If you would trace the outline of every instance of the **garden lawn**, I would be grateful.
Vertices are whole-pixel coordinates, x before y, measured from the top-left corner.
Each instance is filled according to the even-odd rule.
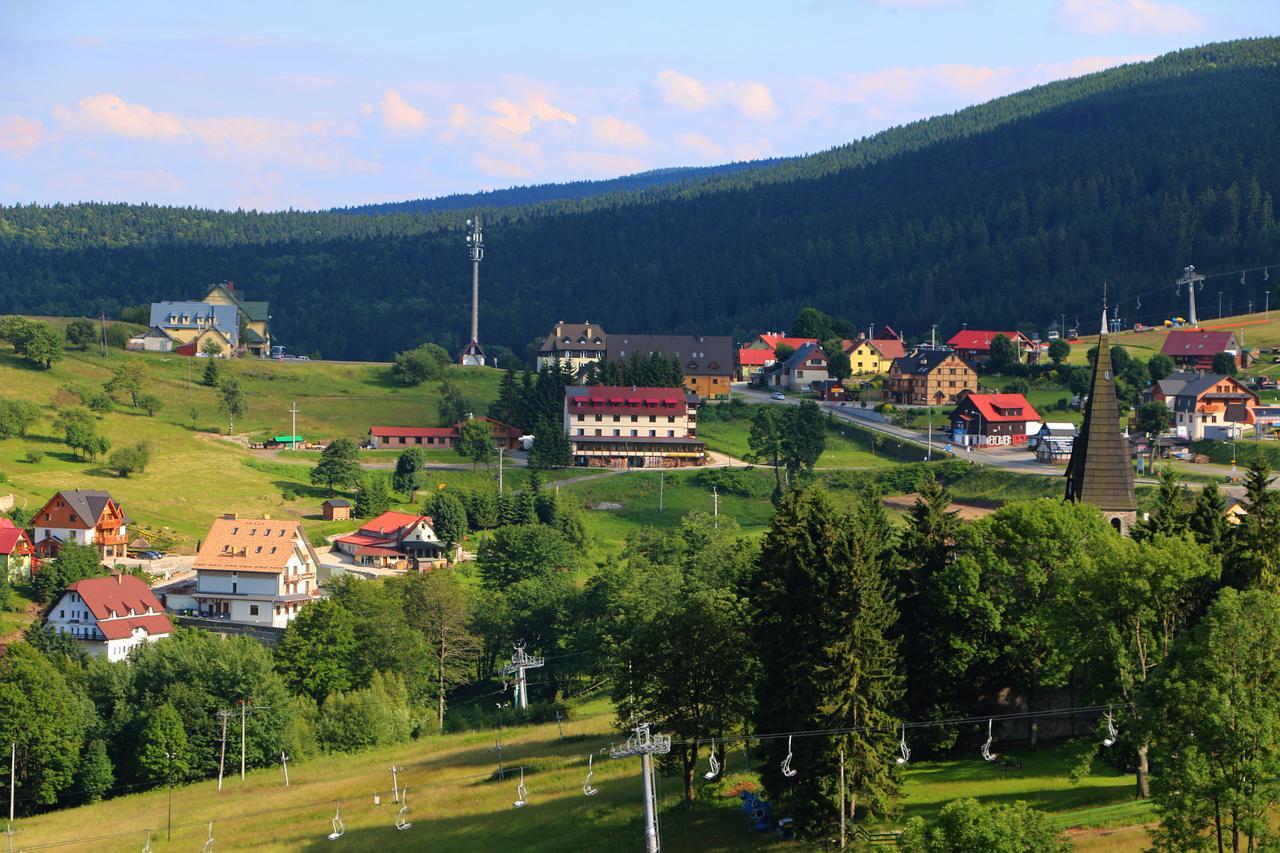
[[[748,439],[751,427],[751,418],[736,418],[729,420],[700,420],[698,427],[698,437],[705,442],[708,449],[728,454],[736,459],[747,460],[751,454]],[[839,423],[828,426],[826,448],[816,464],[820,468],[872,467],[886,464],[886,460],[875,456],[847,437],[845,429]]]

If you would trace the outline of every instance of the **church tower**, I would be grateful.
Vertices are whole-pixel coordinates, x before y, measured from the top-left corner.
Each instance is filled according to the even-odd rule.
[[[1067,479],[1066,499],[1091,504],[1098,507],[1117,530],[1124,534],[1129,532],[1137,518],[1133,471],[1128,444],[1120,429],[1114,376],[1109,345],[1106,311],[1104,307],[1089,396],[1080,433],[1074,443],[1066,474]]]

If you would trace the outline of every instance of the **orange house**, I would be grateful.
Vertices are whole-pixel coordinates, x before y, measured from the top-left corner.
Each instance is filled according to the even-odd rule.
[[[96,546],[104,560],[126,556],[128,538],[127,527],[132,521],[117,502],[104,490],[63,490],[53,496],[31,519],[36,552],[40,557],[54,557],[66,542]]]

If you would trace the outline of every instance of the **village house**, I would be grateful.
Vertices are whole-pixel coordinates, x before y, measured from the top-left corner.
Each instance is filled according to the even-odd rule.
[[[125,660],[132,649],[145,643],[155,642],[172,634],[173,627],[157,597],[143,581],[135,576],[118,573],[112,576],[84,579],[71,584],[44,612],[45,624],[55,631],[72,636],[90,656],[104,656],[111,661]]]
[[[1035,451],[1037,462],[1044,464],[1066,464],[1069,460],[1077,433],[1075,425],[1069,422],[1045,422],[1035,434],[1028,438],[1028,445]]]
[[[130,351],[165,352],[172,352],[175,346],[175,339],[160,326],[152,326],[145,332],[131,336],[126,343],[126,349]]]
[[[1233,331],[1214,331],[1199,329],[1189,330],[1173,330],[1169,332],[1161,348],[1161,353],[1170,357],[1182,370],[1212,370],[1214,358],[1218,353],[1229,352],[1240,367],[1245,367],[1247,360]]]
[[[411,427],[371,426],[369,444],[371,448],[396,450],[417,447],[425,449],[452,449],[457,447],[463,421],[451,427]],[[495,447],[510,450],[520,449],[522,430],[486,417],[475,418],[489,424],[492,437]]]
[[[575,465],[593,467],[634,468],[675,467],[704,464],[706,458],[704,445],[696,436],[698,398],[682,388],[641,388],[602,386],[571,387],[565,389],[564,426],[569,437]]]
[[[575,376],[580,375],[587,366],[598,362],[606,357],[607,336],[603,328],[590,322],[578,323],[566,323],[560,320],[547,335],[537,355],[537,366],[539,370],[559,362],[562,366],[566,364]]]
[[[351,505],[350,501],[340,498],[332,498],[322,502],[322,512],[324,519],[329,521],[344,520],[349,520],[351,517]]]
[[[202,301],[207,304],[218,306],[234,306],[237,316],[237,327],[241,332],[239,344],[245,354],[263,358],[270,356],[271,344],[269,304],[265,302],[246,301],[242,291],[238,290],[232,281],[212,284]]]
[[[702,399],[718,399],[728,396],[735,369],[735,358],[732,338],[727,336],[641,335],[631,334],[615,334],[607,337],[606,357],[612,361],[625,361],[634,356],[646,358],[654,354],[678,361],[683,371],[685,387]]]
[[[977,391],[978,378],[975,369],[955,352],[944,350],[921,350],[914,354],[897,358],[892,363],[884,388],[885,400],[900,405],[942,405],[956,402],[963,391]]]
[[[816,339],[809,338],[787,337],[779,333],[767,333],[760,335],[752,342],[738,349],[736,358],[737,362],[736,376],[739,381],[753,382],[760,377],[765,369],[777,361],[776,348],[780,346],[787,346],[792,352],[806,344],[817,343]]]
[[[906,352],[904,342],[897,338],[875,338],[869,339],[864,337],[857,340],[843,342],[844,348],[850,360],[851,373],[855,375],[880,374],[888,372],[894,359],[904,356]]]
[[[31,576],[34,547],[24,530],[16,525],[8,517],[0,516],[0,570],[10,583],[29,580]]]
[[[961,358],[974,365],[984,364],[990,361],[991,355],[990,350],[992,341],[1000,335],[1008,339],[1014,344],[1019,361],[1025,361],[1039,352],[1038,345],[1021,332],[1012,331],[964,330],[955,334],[947,343]]]
[[[132,521],[106,491],[77,489],[58,492],[33,516],[31,522],[36,556],[42,557],[56,557],[63,544],[69,542],[96,547],[103,560],[127,556],[127,527]]]
[[[442,553],[444,546],[436,536],[429,516],[390,511],[367,521],[354,533],[336,537],[333,541],[334,548],[350,556],[357,565],[400,570],[426,570],[443,563]]]
[[[979,393],[963,392],[950,416],[952,438],[955,443],[962,446],[1018,446],[1027,444],[1029,424],[1038,430],[1040,426],[1040,416],[1022,394],[1006,393]]]
[[[203,618],[224,620],[236,624],[285,628],[304,606],[319,597],[319,558],[298,522],[260,518],[242,518],[232,512],[216,519],[201,544],[193,566],[196,572],[195,589],[186,595],[169,595],[165,603],[170,610],[196,609]]]
[[[144,349],[149,338],[156,332],[161,332],[170,339],[169,350],[185,355],[195,355],[211,342],[219,347],[223,355],[230,357],[237,354],[240,340],[237,310],[233,305],[218,305],[197,301],[168,301],[152,303],[149,325],[151,329],[142,340]],[[162,342],[155,340],[153,346],[159,351],[164,351]]]
[[[775,363],[765,370],[764,377],[765,383],[769,388],[799,391],[808,390],[816,384],[824,383],[830,378],[828,370],[829,359],[827,355],[817,343],[810,343],[802,346],[783,361]]]
[[[1156,382],[1150,392],[1151,398],[1168,406],[1174,413],[1174,430],[1179,437],[1192,441],[1204,439],[1230,439],[1240,437],[1245,427],[1254,425],[1258,395],[1232,376],[1189,372],[1178,372]]]

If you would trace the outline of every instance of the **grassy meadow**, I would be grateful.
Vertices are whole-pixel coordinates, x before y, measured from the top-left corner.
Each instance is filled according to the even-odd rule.
[[[609,759],[606,747],[620,740],[611,703],[602,697],[577,704],[561,738],[555,724],[503,728],[501,736],[507,779],[498,781],[494,729],[425,737],[412,743],[350,755],[319,756],[290,764],[290,787],[285,788],[280,768],[252,770],[243,782],[232,772],[220,794],[211,780],[173,789],[173,840],[166,840],[168,797],[165,789],[130,795],[77,809],[18,819],[14,843],[26,849],[54,846],[107,853],[140,849],[149,829],[154,850],[196,850],[207,839],[211,819],[217,849],[294,850],[403,850],[446,849],[459,853],[512,849],[536,851],[638,849],[642,836],[642,802],[638,759]],[[901,816],[872,828],[894,828],[916,815],[928,817],[955,797],[973,796],[991,804],[1023,800],[1050,813],[1055,823],[1083,837],[1109,843],[1081,849],[1136,852],[1146,844],[1140,829],[1098,831],[1117,820],[1145,822],[1150,817],[1149,806],[1131,801],[1132,778],[1098,762],[1077,785],[1066,777],[1073,760],[1069,747],[1054,746],[1019,754],[1024,769],[1002,773],[973,756],[914,762],[904,772]],[[751,834],[732,791],[758,782],[758,767],[748,771],[741,748],[729,751],[722,781],[700,784],[699,799],[691,810],[681,806],[679,779],[667,775],[659,778],[660,824],[664,849],[675,851],[728,851],[784,848],[774,836]],[[400,833],[392,826],[399,807],[391,802],[390,764],[402,767],[398,782],[406,788],[411,828]],[[340,809],[347,833],[334,843],[326,839],[336,807]],[[600,792],[589,799],[582,792],[588,754],[594,754],[592,783]],[[513,809],[520,767],[524,767],[528,805]],[[784,849],[817,849],[793,841]]]

